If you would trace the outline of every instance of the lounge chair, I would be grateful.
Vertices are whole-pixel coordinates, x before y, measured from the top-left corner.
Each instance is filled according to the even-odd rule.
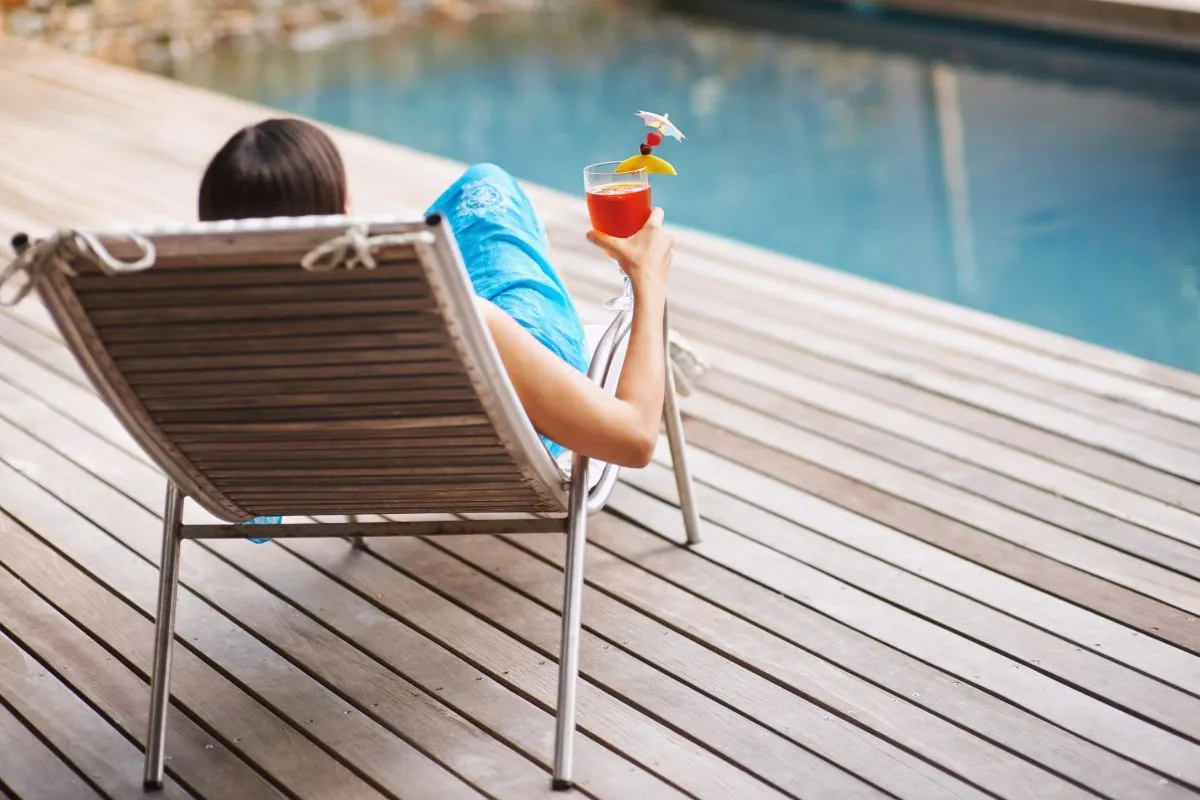
[[[168,477],[144,781],[147,788],[161,787],[180,547],[184,538],[299,537],[417,535],[565,532],[568,538],[553,774],[553,788],[566,790],[571,784],[586,523],[609,499],[619,470],[575,455],[568,471],[551,458],[523,411],[474,303],[472,289],[448,224],[436,216],[417,223],[325,217],[241,221],[109,236],[65,231],[26,247],[0,281],[22,294],[36,286],[71,348],[110,408]],[[699,528],[670,367],[664,418],[689,542],[699,541]],[[627,311],[609,324],[593,353],[589,375],[598,385],[612,385],[615,359],[631,325]],[[260,526],[243,524],[262,515],[334,516],[348,521]],[[185,497],[229,524],[182,524]],[[358,515],[412,515],[455,514],[445,519],[359,523]]]

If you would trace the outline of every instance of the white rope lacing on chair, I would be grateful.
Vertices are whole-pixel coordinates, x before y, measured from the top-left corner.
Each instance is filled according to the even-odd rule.
[[[307,271],[328,271],[340,268],[351,270],[360,267],[370,270],[377,267],[376,255],[381,250],[388,247],[430,244],[435,240],[433,234],[427,231],[370,236],[366,225],[356,225],[347,229],[344,233],[313,248],[301,260],[301,266]]]
[[[75,260],[84,260],[109,275],[136,272],[149,268],[156,262],[156,252],[153,243],[144,237],[134,233],[124,234],[141,250],[141,255],[133,260],[126,261],[113,256],[94,234],[66,229],[33,243],[17,255],[0,273],[0,306],[13,307],[34,290],[48,272],[56,270],[72,277],[77,274],[71,264]],[[18,275],[24,279],[8,299],[4,297],[4,287],[18,280]]]

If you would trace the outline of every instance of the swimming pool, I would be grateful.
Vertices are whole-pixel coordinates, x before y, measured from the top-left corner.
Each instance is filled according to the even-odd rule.
[[[789,33],[604,5],[573,7],[560,13],[483,18],[463,27],[426,27],[313,52],[284,51],[197,59],[176,71],[177,78],[464,161],[494,160],[524,179],[580,194],[582,165],[629,154],[641,133],[633,110],[669,111],[688,135],[687,143],[663,148],[682,174],[656,183],[655,201],[668,210],[668,219],[1165,363],[1200,372],[1200,65],[1182,60],[985,30],[807,12],[789,16]]]

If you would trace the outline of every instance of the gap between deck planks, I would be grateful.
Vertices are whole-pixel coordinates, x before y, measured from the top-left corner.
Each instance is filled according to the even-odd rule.
[[[1066,776],[1100,791],[1143,791],[1156,784],[1153,775],[1015,709],[1005,703],[872,640],[830,618],[823,617],[749,581],[730,581],[722,567],[664,547],[659,539],[627,523],[607,518],[595,527],[594,546],[589,554],[592,590],[634,607],[646,608],[655,619],[770,678],[830,698],[830,711],[857,722],[867,699],[879,704],[889,699],[893,709],[908,701]],[[510,538],[508,542],[553,564],[554,544]],[[889,697],[833,673],[811,653],[893,694]],[[905,729],[903,739],[920,744],[919,733]],[[511,568],[495,570],[511,582]],[[455,550],[458,557],[469,558],[463,550]],[[433,545],[449,548],[449,540]]]
[[[39,658],[46,673],[38,680],[58,680],[78,695],[94,713],[105,719],[136,745],[137,759],[131,771],[125,770],[123,761],[106,759],[97,779],[119,786],[133,780],[140,791],[142,741],[145,734],[145,717],[149,701],[149,690],[145,675],[130,664],[112,643],[92,637],[12,572],[0,571],[0,605],[8,631],[32,654]],[[176,748],[166,766],[165,797],[178,796],[173,787],[176,778],[201,797],[279,798],[284,796],[250,765],[196,724],[183,709],[176,707],[168,720],[168,737]],[[100,740],[81,741],[72,736],[72,747],[101,747]],[[16,524],[9,517],[0,525]],[[72,730],[88,730],[82,724]]]
[[[1200,675],[1196,674],[1193,655],[1132,630],[943,551],[728,460],[705,451],[695,451],[694,471],[700,496],[705,500],[703,517],[852,584],[875,587],[874,581],[864,579],[876,573],[881,584],[896,583],[892,566],[1041,629],[1091,651],[1200,696]],[[665,501],[674,502],[673,490],[665,472],[666,453],[660,451],[657,462],[648,470],[627,477],[630,484]],[[986,640],[988,629],[972,620],[962,629]],[[939,594],[912,583],[922,593]]]
[[[104,800],[103,796],[54,750],[50,747],[9,708],[0,702],[0,741],[6,744],[0,751],[0,782],[17,797],[33,800]]]
[[[1075,694],[1043,675],[1015,664],[1002,654],[978,649],[967,641],[957,641],[945,631],[924,627],[920,618],[903,615],[871,613],[870,604],[852,603],[855,594],[844,583],[819,594],[808,589],[806,581],[821,589],[814,573],[799,563],[775,557],[767,550],[747,546],[746,541],[710,524],[705,530],[713,536],[695,548],[698,553],[780,594],[809,605],[826,615],[843,621],[898,650],[907,651],[926,662],[993,693],[1033,713],[1163,773],[1196,787],[1200,786],[1196,744],[1130,716],[1098,699]],[[673,522],[674,508],[660,503],[657,509],[622,489],[625,498],[614,502],[615,509],[675,541],[682,532]],[[787,615],[760,623],[773,629],[794,623]],[[1155,741],[1156,745],[1128,738],[1133,729]],[[637,564],[658,554],[649,549],[638,552]],[[810,640],[794,638],[799,644]]]
[[[10,634],[0,631],[0,700],[19,715],[99,790],[109,797],[128,797],[142,791],[141,775],[142,751],[125,738],[103,717],[77,695]],[[10,573],[0,570],[0,590],[8,600],[27,592]],[[168,776],[162,789],[162,797],[174,800],[183,800],[194,797]],[[20,600],[29,604],[32,599],[27,595]]]

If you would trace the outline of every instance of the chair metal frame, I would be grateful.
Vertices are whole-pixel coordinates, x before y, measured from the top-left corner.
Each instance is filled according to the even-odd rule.
[[[313,536],[319,526],[321,536],[351,537],[357,549],[366,549],[365,537],[538,533],[566,533],[567,540],[552,787],[560,791],[572,789],[585,556],[588,517],[603,511],[616,484],[620,468],[607,463],[595,485],[589,488],[587,456],[573,455],[567,517],[433,521],[410,521],[282,524],[267,528],[251,525],[183,525],[182,518],[184,495],[173,482],[168,481],[163,517],[164,522],[156,616],[144,782],[145,789],[160,789],[163,783],[169,688],[179,577],[180,550],[184,539],[242,539],[270,532],[272,538],[303,538]],[[691,475],[687,465],[681,417],[671,369],[668,362],[664,422],[689,545],[700,543],[700,525]],[[607,386],[614,358],[630,330],[631,314],[622,311],[608,327],[592,358],[588,376],[598,385]]]

